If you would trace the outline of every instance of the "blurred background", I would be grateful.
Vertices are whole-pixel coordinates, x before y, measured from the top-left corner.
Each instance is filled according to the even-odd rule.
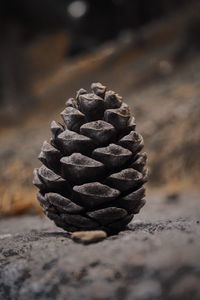
[[[79,88],[89,88],[91,83],[100,81],[110,89],[117,91],[131,107],[137,123],[137,129],[145,137],[145,150],[149,155],[150,181],[148,185],[149,193],[157,192],[166,193],[173,198],[181,192],[199,190],[200,156],[200,132],[199,127],[200,111],[200,3],[196,0],[100,0],[8,0],[0,2],[0,215],[6,216],[30,212],[41,212],[36,200],[36,190],[32,184],[32,169],[40,165],[37,159],[43,140],[50,138],[49,126],[52,119],[59,120],[59,113],[63,110],[65,101],[74,95]]]

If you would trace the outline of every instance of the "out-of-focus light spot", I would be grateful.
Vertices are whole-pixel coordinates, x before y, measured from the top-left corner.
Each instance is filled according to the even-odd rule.
[[[88,9],[87,3],[84,1],[74,1],[67,6],[67,11],[71,16],[75,18],[79,18],[85,15]]]

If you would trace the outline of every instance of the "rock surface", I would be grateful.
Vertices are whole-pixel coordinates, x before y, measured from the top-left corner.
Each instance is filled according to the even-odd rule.
[[[168,196],[161,196],[157,194],[147,197],[147,204],[140,215],[134,219],[127,230],[115,236],[111,236],[104,240],[95,244],[87,245],[79,244],[70,239],[69,234],[55,227],[47,218],[35,216],[12,217],[0,220],[0,299],[23,300],[70,299],[91,299],[148,300],[189,299],[196,300],[200,298],[200,289],[199,285],[200,273],[199,251],[200,243],[200,225],[199,198],[198,194],[179,195],[175,197]]]

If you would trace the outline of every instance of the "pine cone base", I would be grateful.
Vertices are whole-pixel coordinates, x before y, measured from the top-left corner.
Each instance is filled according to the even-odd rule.
[[[147,179],[147,171],[146,167],[147,155],[140,152],[143,147],[143,138],[135,129],[136,125],[134,119],[131,115],[129,107],[124,103],[119,95],[112,91],[107,91],[105,86],[99,83],[91,84],[92,93],[88,93],[82,88],[77,93],[76,98],[70,98],[66,103],[66,107],[62,113],[63,124],[52,122],[51,127],[52,137],[50,142],[44,141],[39,158],[43,165],[34,170],[34,184],[39,190],[37,197],[47,216],[59,227],[71,232],[86,230],[103,230],[110,234],[125,229],[127,225],[145,204],[145,190],[143,186]]]

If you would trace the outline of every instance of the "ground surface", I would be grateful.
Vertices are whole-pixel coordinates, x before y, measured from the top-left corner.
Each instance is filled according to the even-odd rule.
[[[147,198],[147,204],[140,215],[136,216],[134,220],[130,225],[130,229],[122,232],[117,236],[112,236],[101,242],[85,246],[74,242],[62,231],[57,228],[48,219],[38,216],[30,216],[6,218],[0,221],[0,247],[1,251],[0,258],[0,299],[26,300],[37,299],[102,299],[150,300],[154,299],[200,299],[200,289],[199,285],[200,275],[199,249],[200,245],[200,223],[199,198],[198,193],[166,196],[152,195]]]

